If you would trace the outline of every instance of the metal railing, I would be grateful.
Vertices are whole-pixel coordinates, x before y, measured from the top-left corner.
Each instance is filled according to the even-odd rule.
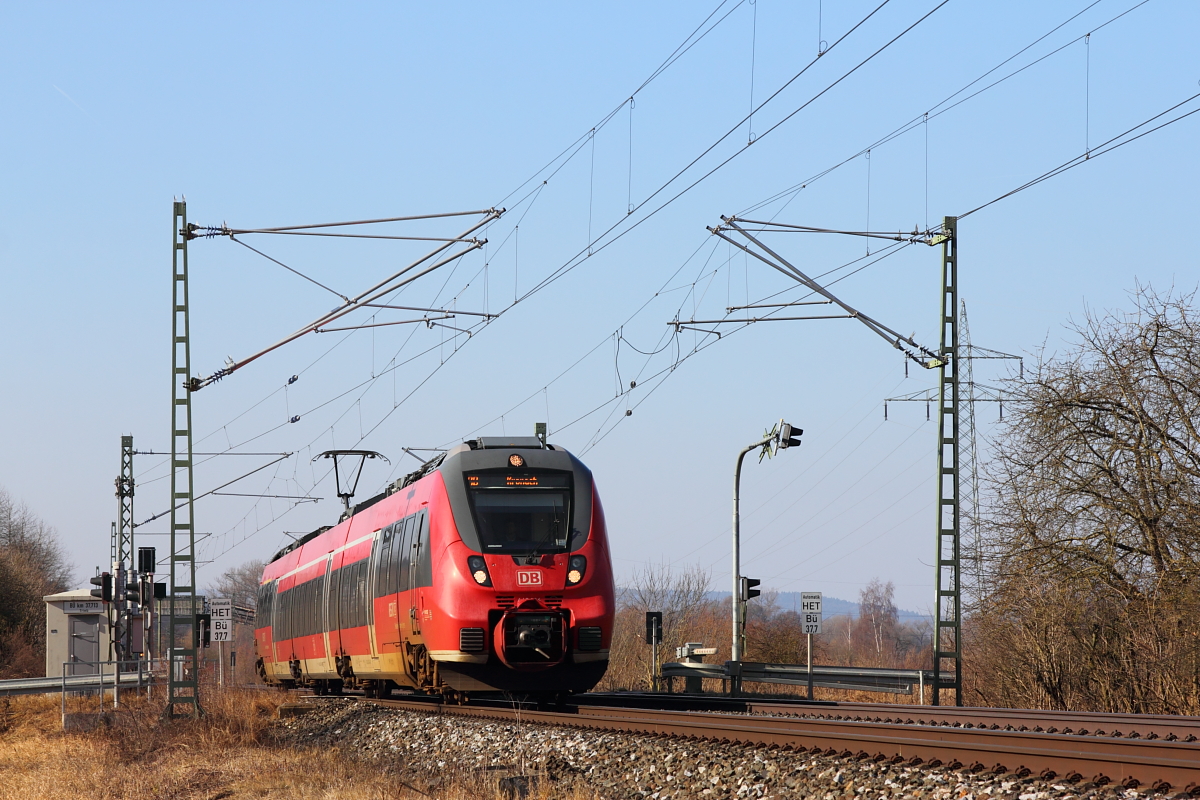
[[[673,691],[673,678],[705,678],[724,681],[734,692],[744,682],[807,686],[810,681],[810,674],[806,665],[776,664],[728,661],[723,664],[667,663],[662,665],[662,676],[667,680],[668,692]],[[815,687],[900,694],[912,694],[915,687],[918,691],[924,703],[925,686],[934,683],[932,670],[917,670],[857,667],[814,666],[811,673],[811,683]]]
[[[139,692],[144,688],[148,697],[155,675],[149,668],[147,662],[139,660],[123,661],[76,661],[63,663],[61,678],[57,679],[59,689],[61,694],[61,711],[64,729],[67,723],[66,697],[68,692],[88,692],[97,691],[101,710],[103,710],[105,693],[111,684],[113,699],[113,708],[118,708],[120,704],[120,689],[122,685]],[[96,672],[82,675],[67,675],[69,666],[73,671],[80,666],[94,667]],[[111,668],[107,675],[105,671],[106,666]],[[56,679],[49,678],[45,681],[55,681]]]

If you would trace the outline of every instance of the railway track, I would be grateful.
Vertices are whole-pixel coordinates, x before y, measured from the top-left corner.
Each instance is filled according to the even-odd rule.
[[[751,698],[699,697],[687,695],[659,695],[648,693],[593,694],[579,696],[576,701],[585,705],[610,705],[686,711],[719,711],[846,721],[927,725],[1087,736],[1194,742],[1200,739],[1200,717],[1011,709],[969,708],[795,700],[758,700]]]
[[[894,705],[766,702],[738,698],[666,699],[666,703],[700,703],[718,708],[677,710],[643,707],[654,697],[640,694],[575,697],[578,704],[551,711],[493,701],[459,706],[426,699],[372,700],[379,706],[449,716],[572,727],[615,732],[778,747],[822,755],[1019,777],[1037,776],[1048,781],[1200,793],[1200,718]]]

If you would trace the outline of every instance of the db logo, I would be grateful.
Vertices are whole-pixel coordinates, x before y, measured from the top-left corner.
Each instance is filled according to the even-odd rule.
[[[531,570],[518,570],[516,574],[518,586],[527,587],[542,586],[542,572]]]

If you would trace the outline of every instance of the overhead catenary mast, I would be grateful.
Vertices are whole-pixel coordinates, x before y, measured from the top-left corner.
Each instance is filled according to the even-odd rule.
[[[191,370],[187,243],[190,238],[186,212],[186,201],[174,201],[172,267],[172,383],[170,483],[169,561],[168,685],[168,695],[164,713],[169,719],[189,712],[197,716],[202,715],[199,693],[199,613],[195,589],[196,567],[191,390],[186,386]],[[183,628],[182,644],[175,636]]]

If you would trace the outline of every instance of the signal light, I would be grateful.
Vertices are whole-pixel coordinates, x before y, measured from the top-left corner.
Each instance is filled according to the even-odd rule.
[[[803,430],[796,428],[789,424],[781,420],[779,438],[778,448],[783,449],[789,447],[799,446],[802,443],[799,437],[803,435]]]
[[[474,555],[468,557],[467,562],[469,571],[477,584],[490,587],[492,585],[489,573],[487,569],[485,560],[482,556]]]
[[[196,627],[194,633],[194,646],[197,650],[201,647],[206,648],[210,646],[211,640],[211,614],[206,613],[196,614]]]
[[[127,600],[136,603],[141,603],[141,595],[139,587],[136,583],[132,585],[127,585],[125,595]]]
[[[113,585],[112,574],[105,572],[100,575],[95,576],[90,579],[90,583],[100,588],[90,590],[90,595],[95,598],[102,599],[103,602],[108,603],[112,602],[113,596]]]
[[[741,601],[747,601],[761,595],[761,591],[755,588],[760,585],[761,580],[741,577]]]
[[[586,557],[579,555],[575,555],[570,558],[568,563],[569,569],[567,576],[567,585],[575,585],[580,583],[586,573],[587,565]]]
[[[663,616],[661,611],[656,611],[652,612],[648,611],[646,614],[646,635],[645,640],[647,644],[661,644],[663,636],[662,619]]]
[[[153,574],[156,570],[156,549],[152,547],[138,547],[138,572],[147,575]]]

